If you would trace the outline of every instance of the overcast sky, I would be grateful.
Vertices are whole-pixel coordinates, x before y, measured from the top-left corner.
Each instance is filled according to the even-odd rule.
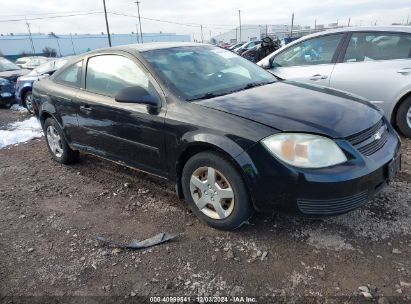
[[[142,17],[191,24],[196,26],[186,26],[142,19],[143,32],[173,32],[181,34],[195,34],[198,40],[200,31],[198,24],[203,24],[205,38],[209,38],[210,30],[212,35],[218,34],[238,25],[238,10],[241,8],[242,24],[291,24],[291,14],[295,12],[295,24],[314,26],[314,20],[317,19],[317,24],[326,24],[339,21],[339,24],[346,24],[351,16],[351,25],[370,25],[376,23],[380,25],[389,25],[394,22],[406,22],[407,18],[411,18],[411,0],[342,0],[338,1],[326,0],[315,1],[293,0],[141,0],[140,11]],[[80,12],[103,11],[103,0],[1,0],[0,20],[31,18]],[[58,34],[75,33],[99,33],[105,30],[104,14],[98,13],[91,15],[30,21],[32,32],[41,32],[48,33],[52,31]],[[116,33],[129,33],[135,30],[136,19],[132,17],[127,17],[109,14],[110,31]],[[135,15],[138,11],[134,0],[106,0],[107,11]],[[27,32],[24,21],[7,22],[0,22],[0,33],[18,33]]]

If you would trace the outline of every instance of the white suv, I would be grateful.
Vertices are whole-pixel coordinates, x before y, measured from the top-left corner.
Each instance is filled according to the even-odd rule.
[[[269,70],[275,75],[283,79],[301,81],[330,87],[350,92],[364,97],[383,109],[387,118],[407,137],[411,137],[411,27],[351,27],[324,31],[303,37],[281,48],[260,61],[259,65]]]

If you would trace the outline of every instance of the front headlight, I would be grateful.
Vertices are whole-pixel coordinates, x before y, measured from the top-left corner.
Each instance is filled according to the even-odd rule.
[[[6,79],[2,78],[0,78],[0,85],[9,85],[10,83],[10,81]]]
[[[262,140],[263,145],[275,156],[281,160],[293,166],[307,168],[320,168],[327,167],[345,162],[347,159],[345,155],[333,140],[318,135],[295,133],[281,133],[266,138]]]

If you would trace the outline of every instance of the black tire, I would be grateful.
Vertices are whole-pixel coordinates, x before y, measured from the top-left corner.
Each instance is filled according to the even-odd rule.
[[[409,96],[402,102],[398,109],[396,117],[396,122],[399,129],[406,137],[411,138],[411,116],[407,122],[407,115],[411,109],[411,96]]]
[[[28,91],[24,94],[23,99],[23,106],[27,109],[30,114],[34,114],[33,108],[32,105],[32,101],[29,100],[29,98],[32,98],[32,92],[30,91]]]
[[[58,123],[52,118],[47,118],[43,126],[43,130],[45,135],[46,140],[48,149],[53,158],[58,162],[63,164],[67,164],[73,162],[77,160],[79,155],[79,152],[71,149],[68,144],[62,131]],[[54,149],[52,148],[53,144],[49,143],[49,139],[48,132],[49,128],[54,131],[55,130],[57,134],[60,138],[59,146],[59,150],[61,150],[61,153],[56,153]]]
[[[235,166],[223,156],[214,152],[202,152],[195,155],[188,160],[183,169],[182,176],[182,188],[185,199],[189,206],[200,219],[212,227],[223,230],[232,230],[240,227],[247,222],[254,212],[246,185],[241,175]],[[234,195],[233,202],[233,207],[231,212],[225,219],[215,219],[206,215],[205,213],[198,208],[191,193],[190,182],[192,176],[198,169],[204,167],[211,167],[218,171],[228,181]]]

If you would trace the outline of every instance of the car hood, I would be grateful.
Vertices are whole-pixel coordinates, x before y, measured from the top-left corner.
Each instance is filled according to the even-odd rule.
[[[15,82],[18,77],[24,75],[28,74],[30,71],[31,70],[23,69],[18,69],[20,70],[15,70],[0,72],[0,78],[4,78],[9,80]]]
[[[335,138],[342,138],[359,132],[374,125],[382,118],[382,114],[376,108],[366,101],[350,94],[324,87],[288,81],[282,81],[271,84],[241,91],[232,94],[194,102],[200,105],[222,111],[254,121],[271,127],[281,131],[292,132],[306,132],[320,134]]]

